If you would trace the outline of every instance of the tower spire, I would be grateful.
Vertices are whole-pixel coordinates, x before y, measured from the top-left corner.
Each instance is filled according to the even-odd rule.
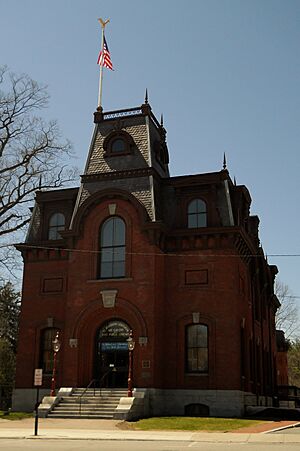
[[[145,96],[145,104],[148,104],[148,91],[146,87]]]
[[[224,151],[223,164],[223,170],[226,170],[227,168],[227,166],[226,155]]]

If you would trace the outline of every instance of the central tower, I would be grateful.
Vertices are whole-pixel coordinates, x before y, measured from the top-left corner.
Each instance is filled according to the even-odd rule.
[[[169,158],[166,140],[166,132],[162,124],[155,117],[147,100],[139,107],[103,113],[101,110],[94,113],[94,119],[95,127],[78,196],[76,208],[73,217],[75,216],[76,211],[87,198],[98,191],[109,189],[123,190],[133,195],[146,209],[150,221],[160,220],[159,203],[159,179],[169,177]]]

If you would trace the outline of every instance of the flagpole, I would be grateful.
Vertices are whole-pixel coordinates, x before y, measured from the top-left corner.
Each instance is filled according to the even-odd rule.
[[[99,84],[98,101],[98,105],[97,109],[100,110],[102,109],[102,94],[103,74],[103,64],[100,64],[100,71]],[[98,20],[101,25],[102,32],[101,35],[101,49],[102,55],[103,57],[104,39],[104,33],[105,27],[110,21],[108,18],[105,22],[102,18],[99,18]]]

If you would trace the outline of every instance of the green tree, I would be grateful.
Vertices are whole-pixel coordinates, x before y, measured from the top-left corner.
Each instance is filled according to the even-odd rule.
[[[6,387],[10,393],[14,384],[15,368],[15,354],[7,341],[1,338],[0,339],[0,386]]]
[[[6,342],[15,354],[16,352],[17,342],[18,328],[18,324],[20,309],[20,297],[19,293],[14,290],[12,284],[9,282],[0,288],[0,338],[2,342]]]
[[[18,324],[20,309],[20,299],[19,294],[13,288],[12,283],[6,283],[4,286],[0,287],[0,396],[0,408],[5,409],[10,405],[10,401],[14,384],[15,374],[15,360],[17,344]]]

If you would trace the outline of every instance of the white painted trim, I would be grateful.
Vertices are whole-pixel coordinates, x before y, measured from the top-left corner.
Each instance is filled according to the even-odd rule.
[[[145,119],[147,131],[148,149],[148,155],[149,167],[152,167],[152,155],[151,151],[150,134],[150,128],[149,117],[147,116],[146,115]],[[153,221],[156,221],[155,198],[154,200],[154,187],[153,176],[149,176],[150,187],[151,197],[151,204],[153,217]]]
[[[229,217],[230,226],[234,226],[234,221],[232,207],[230,195],[229,185],[228,184],[228,180],[224,180],[225,192],[227,203],[228,207]]]

